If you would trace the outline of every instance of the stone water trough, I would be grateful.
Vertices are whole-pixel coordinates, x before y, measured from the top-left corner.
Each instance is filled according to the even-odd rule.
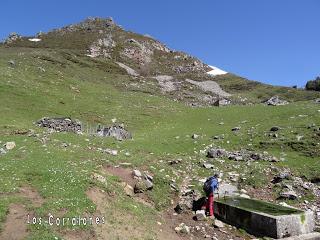
[[[223,197],[225,198],[216,199],[214,205],[216,217],[230,224],[243,229],[252,234],[261,237],[265,236],[277,239],[296,236],[313,232],[315,225],[313,212],[309,211],[303,211],[298,209],[286,207],[263,201],[238,197]]]

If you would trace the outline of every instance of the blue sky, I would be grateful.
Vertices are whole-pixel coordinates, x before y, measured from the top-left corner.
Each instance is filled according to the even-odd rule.
[[[253,0],[203,0],[199,1],[171,0],[152,1],[148,0],[120,0],[114,1],[92,0],[83,1],[79,0],[56,0],[52,1],[30,0],[2,0],[0,12],[0,39],[4,39],[10,32],[17,32],[23,35],[33,35],[40,31],[46,31],[69,24],[78,22],[89,16],[107,17],[112,16],[116,22],[126,29],[145,34],[149,34],[163,42],[173,49],[185,51],[198,57],[205,62],[241,76],[271,84],[289,86],[294,85],[303,86],[307,80],[313,79],[320,74],[320,14],[320,0],[267,0],[263,1]]]

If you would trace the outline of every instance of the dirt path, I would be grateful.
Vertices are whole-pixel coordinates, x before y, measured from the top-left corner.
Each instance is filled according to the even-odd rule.
[[[27,227],[27,214],[28,214],[24,206],[20,204],[11,204],[9,207],[9,212],[6,218],[6,220],[4,225],[3,230],[0,235],[0,239],[20,240],[23,239],[28,236]]]
[[[28,236],[27,222],[27,218],[28,214],[32,217],[33,213],[27,212],[26,207],[22,204],[18,204],[14,203],[9,205],[9,212],[4,223],[3,230],[0,234],[0,239],[16,240],[23,239]],[[18,193],[10,194],[11,195],[18,196],[27,199],[31,202],[33,207],[40,207],[44,202],[44,200],[37,191],[37,190],[32,187],[28,185],[23,185],[20,189]]]

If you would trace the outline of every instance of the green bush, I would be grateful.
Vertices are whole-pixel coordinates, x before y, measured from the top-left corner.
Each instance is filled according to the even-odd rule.
[[[320,77],[318,77],[314,80],[311,80],[307,82],[306,86],[306,90],[320,91]]]

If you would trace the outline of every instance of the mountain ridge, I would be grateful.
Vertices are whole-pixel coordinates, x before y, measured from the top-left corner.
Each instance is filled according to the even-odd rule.
[[[117,25],[112,18],[89,18],[79,23],[72,24],[43,33],[39,33],[34,36],[24,37],[13,33],[9,38],[4,41],[3,46],[8,47],[21,48],[44,49],[62,51],[69,51],[67,55],[82,59],[86,56],[94,60],[112,62],[117,64],[129,74],[133,73],[134,77],[150,79],[161,75],[172,76],[171,80],[165,81],[170,85],[175,86],[170,89],[178,95],[175,99],[183,101],[194,106],[211,105],[218,99],[222,97],[212,92],[193,90],[189,91],[186,89],[194,87],[185,79],[190,79],[194,81],[213,81],[220,85],[223,90],[231,94],[231,103],[238,104],[244,104],[264,102],[269,98],[273,96],[272,92],[276,92],[282,98],[288,101],[294,101],[309,100],[319,97],[316,93],[307,93],[303,90],[286,87],[277,87],[246,79],[211,66],[203,62],[197,58],[181,51],[176,51],[169,48],[164,44],[157,40],[148,36],[124,30],[121,26]],[[164,94],[168,95],[168,91],[160,91]]]

